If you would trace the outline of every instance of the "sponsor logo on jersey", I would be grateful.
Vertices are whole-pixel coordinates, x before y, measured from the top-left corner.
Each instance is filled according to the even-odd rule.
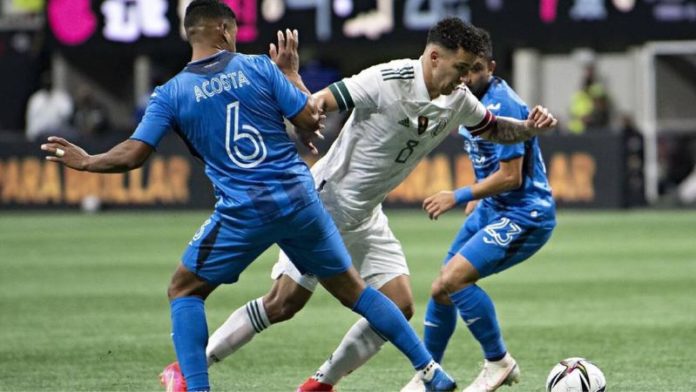
[[[409,118],[404,118],[404,119],[398,122],[398,124],[407,128],[411,127],[410,126],[410,122]]]

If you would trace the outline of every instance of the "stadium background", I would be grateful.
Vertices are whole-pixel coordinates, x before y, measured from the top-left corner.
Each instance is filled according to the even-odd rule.
[[[690,349],[696,339],[696,309],[692,287],[696,277],[695,149],[696,133],[696,0],[523,0],[365,0],[228,0],[240,18],[238,51],[264,53],[280,27],[299,28],[303,79],[313,91],[372,64],[395,58],[420,56],[428,27],[444,15],[456,15],[492,32],[499,75],[509,80],[527,103],[543,103],[562,120],[557,133],[541,138],[549,175],[559,207],[559,227],[550,244],[530,262],[484,284],[496,300],[509,345],[521,361],[525,379],[516,390],[541,390],[546,372],[562,357],[580,355],[595,360],[606,372],[611,391],[696,390],[696,378],[689,369]],[[28,98],[40,87],[42,75],[50,74],[55,85],[76,97],[85,86],[107,110],[110,128],[98,134],[75,134],[91,152],[102,151],[129,135],[152,87],[177,73],[188,60],[189,51],[180,34],[180,13],[187,1],[143,0],[1,0],[0,5],[0,331],[0,390],[155,390],[158,369],[171,359],[164,289],[182,248],[212,206],[209,183],[178,139],[170,137],[143,169],[126,175],[94,175],[67,171],[43,161],[38,142],[25,140],[25,114]],[[355,318],[321,292],[294,321],[273,329],[212,372],[214,384],[225,390],[289,390],[314,371]],[[385,202],[397,236],[402,240],[412,269],[418,311],[412,323],[419,329],[430,280],[463,215],[455,211],[435,225],[415,209],[423,198],[438,190],[466,184],[473,179],[459,139],[448,138]],[[580,86],[584,65],[593,62],[613,104],[607,126],[569,133],[571,97]],[[274,255],[271,250],[249,269],[238,287],[225,288],[211,298],[208,308],[211,331],[237,306],[264,293]],[[406,364],[391,347],[341,385],[343,390],[395,390],[411,377]],[[445,362],[462,383],[473,377],[481,357],[471,339],[461,327]],[[345,117],[333,115],[330,128],[336,131]]]

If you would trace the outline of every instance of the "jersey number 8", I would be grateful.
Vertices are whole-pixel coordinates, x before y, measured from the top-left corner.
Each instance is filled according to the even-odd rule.
[[[228,156],[237,165],[243,168],[252,168],[257,166],[264,161],[267,155],[267,150],[260,132],[255,128],[247,124],[243,124],[240,130],[239,119],[239,102],[234,102],[227,105],[226,128],[226,139],[225,144]],[[239,148],[239,144],[246,138],[248,143],[252,143],[254,150],[249,154],[244,154]]]

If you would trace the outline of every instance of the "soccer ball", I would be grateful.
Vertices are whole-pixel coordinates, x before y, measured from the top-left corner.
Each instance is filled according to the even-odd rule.
[[[606,382],[605,377],[601,370],[594,364],[584,358],[576,357],[572,357],[561,361],[553,367],[546,381],[546,392],[604,392],[606,389]]]

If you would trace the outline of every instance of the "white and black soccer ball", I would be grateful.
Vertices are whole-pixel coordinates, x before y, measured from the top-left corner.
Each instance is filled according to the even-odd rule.
[[[561,361],[553,367],[546,381],[546,392],[602,392],[606,391],[606,381],[603,372],[593,363],[583,358],[577,357],[572,357]]]

